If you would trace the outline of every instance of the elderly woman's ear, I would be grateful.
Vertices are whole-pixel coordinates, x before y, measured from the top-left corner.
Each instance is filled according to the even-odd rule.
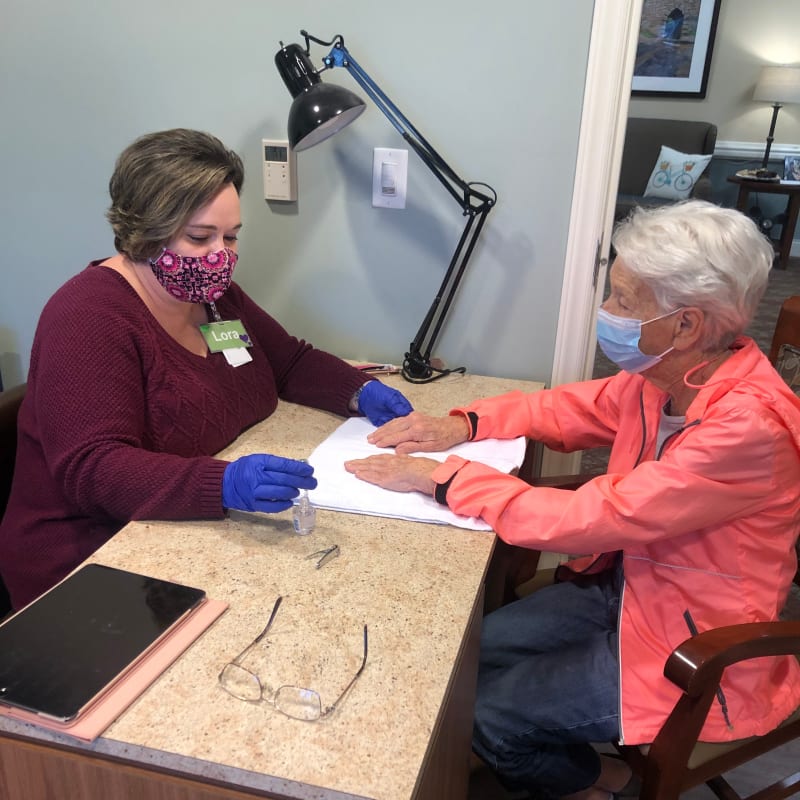
[[[675,314],[673,347],[677,350],[682,351],[694,349],[702,346],[702,341],[705,330],[705,313],[699,308],[690,306],[681,309]]]

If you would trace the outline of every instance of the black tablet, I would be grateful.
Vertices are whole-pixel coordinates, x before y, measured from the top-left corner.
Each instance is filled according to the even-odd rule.
[[[19,708],[61,721],[71,721],[99,694],[125,672],[172,626],[205,598],[203,590],[97,564],[90,564],[82,567],[0,626],[0,703]]]

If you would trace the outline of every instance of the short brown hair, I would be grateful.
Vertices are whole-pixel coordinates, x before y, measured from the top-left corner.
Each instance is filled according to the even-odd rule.
[[[111,202],[107,215],[113,230],[116,250],[137,262],[157,257],[165,245],[177,235],[194,213],[212,200],[226,184],[233,184],[237,193],[241,192],[244,176],[242,160],[234,151],[227,149],[219,139],[207,133],[179,128],[143,135],[121,152],[109,183]]]

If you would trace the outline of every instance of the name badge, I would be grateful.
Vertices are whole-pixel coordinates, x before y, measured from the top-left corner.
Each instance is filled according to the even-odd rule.
[[[210,352],[214,353],[237,348],[247,348],[252,347],[252,343],[240,320],[231,320],[203,324],[199,326]]]

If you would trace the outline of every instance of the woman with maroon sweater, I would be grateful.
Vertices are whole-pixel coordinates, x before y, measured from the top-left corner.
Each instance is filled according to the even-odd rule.
[[[212,457],[249,427],[274,413],[279,398],[343,415],[362,413],[377,425],[412,410],[403,395],[290,334],[231,281],[241,226],[239,195],[243,181],[242,161],[215,137],[196,131],[177,129],[141,136],[121,154],[110,182],[111,206],[108,215],[115,237],[116,255],[94,261],[57,291],[42,311],[32,350],[26,395],[19,413],[18,449],[13,487],[0,530],[0,572],[17,609],[56,583],[129,521],[137,519],[222,519],[229,508],[273,512],[288,509],[301,489],[315,488],[312,468],[305,463],[268,454],[248,455],[232,463]]]

